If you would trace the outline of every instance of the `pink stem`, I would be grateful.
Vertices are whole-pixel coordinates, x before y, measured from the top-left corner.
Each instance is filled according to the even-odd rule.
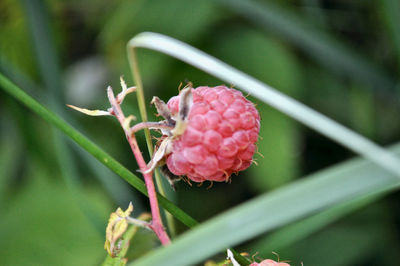
[[[148,194],[152,216],[152,221],[150,227],[155,233],[159,239],[162,245],[166,245],[170,243],[170,240],[163,226],[161,218],[156,194],[153,180],[152,173],[145,174],[144,172],[147,170],[147,166],[144,160],[141,152],[138,146],[135,136],[128,131],[124,128],[125,135],[130,145],[132,151],[135,157],[144,178]],[[107,90],[108,97],[112,107],[112,114],[117,118],[123,128],[125,118],[123,112],[115,98],[114,94],[110,86]]]

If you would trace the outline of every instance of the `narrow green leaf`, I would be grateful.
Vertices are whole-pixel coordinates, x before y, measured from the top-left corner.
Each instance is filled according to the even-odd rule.
[[[249,247],[249,249],[257,250],[261,254],[269,254],[272,250],[277,251],[281,248],[283,248],[295,243],[298,241],[307,237],[313,233],[323,228],[341,218],[377,200],[385,195],[385,191],[375,191],[370,194],[341,204],[336,205],[328,209],[306,218],[284,227],[255,242],[250,245],[254,248]],[[338,175],[349,175],[348,171],[338,168],[341,171],[336,174]],[[323,176],[324,172],[321,173]]]
[[[348,201],[360,199],[372,193],[382,192],[388,192],[400,187],[400,183],[397,177],[383,170],[365,159],[355,159],[300,180],[284,187],[258,197],[213,218],[177,238],[170,246],[157,250],[129,265],[192,265],[217,252],[228,245],[234,245],[250,239],[262,233],[270,231],[283,225],[339,204],[343,204]],[[394,147],[396,154],[400,154],[400,144]],[[185,257],[181,254],[191,254]]]
[[[126,203],[131,201],[135,203],[135,210],[142,210],[146,208],[140,202],[139,198],[139,194],[133,193],[130,191],[130,187],[126,185],[126,183],[113,172],[92,156],[76,145],[72,146],[76,152],[80,155],[82,159],[84,164],[88,166],[89,169],[99,181],[103,187],[118,206],[125,206]]]
[[[237,87],[242,89],[250,94],[320,133],[372,161],[391,172],[400,178],[400,160],[387,151],[366,138],[360,135],[318,112],[252,77],[203,52],[185,43],[164,35],[150,32],[146,32],[137,35],[130,40],[128,45],[133,49],[136,47],[141,47],[161,52],[169,55],[198,68]]]
[[[108,169],[89,154],[75,145],[71,146],[81,157],[86,163],[86,164],[94,174],[94,175],[108,192],[113,200],[120,206],[132,200],[132,197],[137,197],[131,193],[129,188],[125,185],[124,181],[119,178],[115,178],[116,176],[113,172]],[[0,57],[0,73],[2,73],[17,85],[29,94],[35,94],[32,93],[39,90],[38,85],[36,84],[29,78],[17,69],[13,68],[9,62],[1,59]],[[37,96],[37,99],[40,103],[49,99],[42,94]],[[135,207],[137,210],[143,208],[136,202]],[[67,115],[68,119],[73,121],[73,119]]]
[[[42,0],[25,0],[24,3],[28,20],[28,27],[30,31],[33,42],[34,51],[42,82],[45,84],[46,94],[49,104],[57,113],[62,114],[65,110],[61,108],[63,101],[63,84],[61,78],[60,68],[55,44],[53,38],[53,33],[50,26],[49,13],[47,3]],[[75,201],[89,217],[95,215],[84,199],[77,167],[74,161],[70,148],[67,144],[67,138],[60,132],[51,127],[52,133],[52,138],[48,143],[54,147],[59,169],[61,170],[61,175],[70,191],[75,197]],[[100,234],[102,231],[101,225],[95,217],[89,218],[97,228]]]
[[[41,117],[64,133],[111,170],[117,174],[143,194],[148,195],[143,181],[123,166],[95,144],[53,113],[44,107],[32,98],[1,74],[0,75],[0,87],[15,98],[17,99]],[[182,210],[177,207],[170,201],[158,194],[158,198],[160,205],[166,209],[184,224],[190,227],[197,225],[196,221]]]

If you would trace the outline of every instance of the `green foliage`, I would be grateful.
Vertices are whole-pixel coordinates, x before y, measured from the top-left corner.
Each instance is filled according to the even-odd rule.
[[[158,250],[134,263],[134,265],[154,265],[162,263],[164,265],[189,265],[215,253],[215,251],[231,244],[236,244],[283,225],[310,215],[318,210],[322,210],[354,200],[360,200],[370,195],[385,193],[398,188],[400,184],[397,177],[390,174],[366,160],[357,159],[315,174],[306,178],[244,203],[202,224],[182,236],[169,246]],[[318,222],[310,227],[315,231],[318,226]],[[193,254],[189,257],[177,255],[182,254]],[[395,148],[398,154],[400,148],[398,144]],[[296,238],[296,234],[289,236]],[[279,239],[275,244],[279,246]],[[344,208],[339,212],[345,212]],[[330,215],[330,211],[324,215]],[[333,216],[328,220],[332,221]]]
[[[11,64],[32,77],[36,77],[38,74],[34,66],[34,55],[32,52],[32,48],[29,41],[29,30],[26,26],[26,18],[23,13],[20,3],[10,0],[0,2],[0,8],[2,11],[4,21],[0,25],[0,51],[2,51],[2,55],[0,59],[0,65],[5,64]],[[18,35],[13,33],[18,32]],[[4,19],[6,17],[9,19]]]
[[[120,74],[132,85],[126,52],[127,41],[143,31],[154,31],[176,38],[218,58],[380,144],[397,143],[400,130],[398,91],[398,74],[400,59],[399,3],[395,0],[373,1],[258,1],[254,0],[90,1],[4,1],[0,2],[0,110],[0,235],[1,264],[8,265],[99,265],[107,255],[103,249],[106,223],[110,213],[119,206],[124,209],[131,200],[137,216],[148,208],[144,184],[134,173],[137,168],[119,125],[110,119],[83,117],[66,109],[65,104],[75,104],[74,99],[88,101],[87,108],[106,109],[105,84],[95,89],[90,81],[101,77],[117,89]],[[390,173],[398,170],[398,159],[380,149],[363,149],[359,142],[351,141],[334,126],[328,128],[299,109],[293,110],[293,105],[273,97],[255,83],[238,82],[239,73],[216,71],[210,61],[198,61],[199,70],[163,54],[136,48],[147,105],[154,94],[165,100],[177,94],[179,84],[191,81],[197,86],[226,84],[250,92],[250,99],[256,102],[262,117],[261,136],[258,147],[264,158],[256,155],[258,165],[234,177],[231,184],[216,184],[210,189],[178,183],[177,191],[160,198],[160,204],[178,220],[178,235],[169,248],[157,249],[158,242],[150,231],[140,230],[133,237],[125,257],[139,265],[185,265],[203,261],[215,254],[214,260],[223,261],[228,245],[252,255],[259,252],[255,258],[277,258],[271,252],[276,250],[282,260],[290,260],[293,265],[388,265],[398,265],[398,193],[388,194],[399,187],[398,179]],[[158,40],[146,44],[145,38],[140,46],[171,54],[190,64],[199,59],[197,51],[189,56],[183,50],[159,45]],[[388,169],[387,171],[364,159],[345,160],[354,154],[324,137],[328,136]],[[98,73],[92,67],[80,68],[90,58],[99,59],[105,72]],[[85,89],[73,92],[69,78],[63,79],[72,67],[74,77]],[[140,113],[133,96],[125,101],[126,113]],[[324,135],[318,136],[278,110],[294,117]],[[138,133],[139,146],[146,151],[143,135]],[[122,265],[127,262],[117,258],[109,265]],[[154,109],[148,108],[150,120],[154,120]],[[235,253],[242,265],[249,262]],[[398,154],[398,145],[389,150]]]
[[[7,204],[3,204],[1,209],[2,217],[0,224],[0,238],[6,241],[0,241],[0,247],[2,251],[2,265],[93,265],[99,263],[105,255],[101,247],[105,238],[101,232],[97,231],[95,227],[75,202],[73,195],[65,190],[63,183],[58,180],[52,180],[48,173],[34,165],[30,165],[26,172],[27,183],[7,198]],[[101,219],[96,221],[104,226],[107,219],[110,202],[101,195],[94,187],[86,192],[84,199],[91,207],[93,212]]]

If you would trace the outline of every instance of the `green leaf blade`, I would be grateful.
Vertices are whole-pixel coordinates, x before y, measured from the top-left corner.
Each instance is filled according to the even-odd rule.
[[[140,259],[129,265],[190,265],[216,253],[221,249],[230,245],[234,245],[250,239],[258,235],[272,230],[288,223],[345,202],[361,198],[370,193],[384,193],[398,188],[400,183],[396,177],[384,171],[366,160],[354,159],[291,184],[249,201],[214,218],[202,224],[178,238],[170,246],[157,250],[151,254]],[[400,154],[400,144],[394,148]],[[186,257],[182,254],[191,254]]]

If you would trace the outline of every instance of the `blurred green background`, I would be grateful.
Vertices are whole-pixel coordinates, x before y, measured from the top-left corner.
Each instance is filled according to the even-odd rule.
[[[108,84],[119,90],[119,76],[123,75],[129,85],[133,85],[126,54],[126,42],[136,34],[145,31],[159,32],[186,42],[265,82],[382,145],[395,143],[400,133],[399,105],[400,39],[400,4],[398,0],[366,1],[323,0],[260,1],[246,0],[186,0],[82,1],[0,0],[0,70],[21,87],[81,131],[133,172],[138,168],[117,122],[112,119],[88,117],[67,109],[66,103],[94,109],[107,108],[105,89]],[[148,209],[148,200],[45,122],[0,90],[0,265],[99,265],[107,254],[103,251],[104,233],[109,214],[119,206],[125,209],[132,200],[136,216]],[[216,184],[211,188],[178,184],[176,193],[169,191],[169,198],[197,220],[203,221],[233,206],[299,178],[354,157],[352,153],[260,102],[258,108],[262,116],[261,136],[256,157],[258,164],[233,179],[231,184]],[[278,252],[283,260],[292,260],[293,265],[364,265],[399,265],[400,236],[399,193],[394,193],[388,197],[339,219],[331,218],[321,230],[306,234],[295,243],[276,240],[276,248],[266,252],[257,239],[236,248],[263,258],[274,258],[270,251]],[[215,86],[222,82],[183,63],[152,51],[139,50],[139,63],[148,103],[154,94],[165,100],[177,94],[179,85],[190,81],[196,86],[204,85]],[[148,234],[143,234],[131,247],[131,257],[141,255],[158,243]],[[123,103],[126,112],[139,116],[134,94]],[[154,121],[155,110],[149,105],[149,114]],[[137,136],[145,152],[144,136]],[[177,222],[178,231],[182,232],[187,229]]]

